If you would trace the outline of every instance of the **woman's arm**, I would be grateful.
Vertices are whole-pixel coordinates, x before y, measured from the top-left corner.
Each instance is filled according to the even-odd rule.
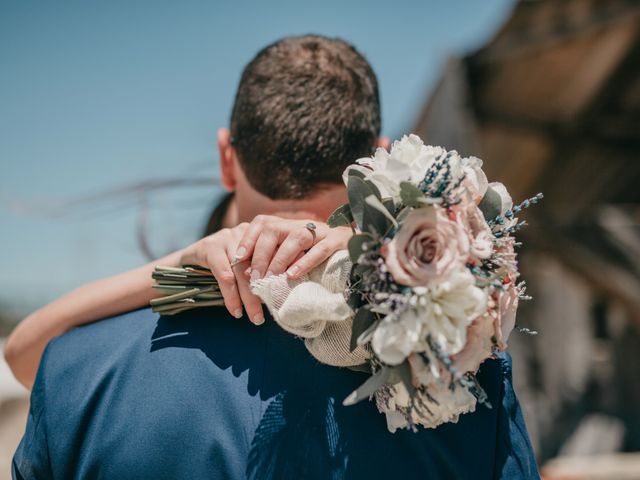
[[[35,378],[42,353],[51,339],[81,325],[116,315],[148,305],[151,299],[161,296],[153,289],[152,273],[156,265],[179,266],[185,264],[197,264],[209,267],[221,284],[226,286],[222,293],[230,298],[230,303],[236,309],[231,313],[241,317],[243,303],[233,304],[231,295],[233,288],[229,284],[237,285],[231,267],[224,271],[229,262],[223,252],[235,249],[248,224],[242,224],[230,229],[224,229],[200,240],[182,250],[177,251],[157,260],[135,269],[84,285],[39,309],[24,319],[14,330],[5,343],[4,356],[16,379],[26,387],[31,388]],[[249,293],[245,292],[241,300],[253,301]],[[258,306],[253,305],[254,312],[257,308],[262,312],[261,306],[258,299]],[[239,305],[240,315],[236,314]]]
[[[287,220],[277,217],[258,216],[251,224],[242,224],[230,229],[224,229],[198,241],[188,247],[133,270],[82,286],[36,311],[23,320],[10,335],[5,345],[4,355],[16,378],[29,389],[33,385],[42,353],[51,339],[75,327],[146,306],[159,295],[152,287],[152,273],[156,265],[180,266],[186,264],[195,264],[208,267],[218,281],[227,308],[233,316],[240,319],[244,308],[249,319],[256,324],[263,323],[264,317],[260,300],[250,292],[248,270],[252,270],[251,278],[256,278],[256,272],[280,274],[290,265],[295,272],[288,272],[291,277],[297,277],[309,271],[339,249],[346,248],[346,242],[350,236],[350,230],[340,228],[329,230],[326,224],[318,223],[316,243],[304,225],[309,222],[298,220]]]
[[[158,296],[152,287],[151,275],[155,265],[160,264],[178,266],[182,253],[178,251],[149,264],[111,277],[83,285],[31,314],[23,320],[9,336],[5,345],[4,355],[16,378],[29,389],[33,384],[41,355],[49,341],[56,336],[60,335],[74,327],[148,305],[150,300]]]

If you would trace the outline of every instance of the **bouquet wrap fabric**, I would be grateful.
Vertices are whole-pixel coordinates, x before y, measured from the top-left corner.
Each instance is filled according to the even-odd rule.
[[[292,282],[285,274],[252,281],[252,290],[267,306],[275,321],[285,330],[304,339],[308,351],[321,363],[341,367],[367,367],[370,377],[344,400],[345,406],[373,398],[379,410],[386,415],[388,430],[430,428],[459,419],[459,415],[475,410],[477,403],[489,407],[488,396],[475,377],[481,362],[507,347],[508,336],[515,325],[518,300],[527,299],[525,282],[519,281],[515,233],[526,224],[517,217],[523,210],[543,199],[540,193],[515,205],[504,184],[488,181],[478,157],[461,157],[456,151],[425,145],[419,137],[409,134],[393,144],[390,151],[379,148],[372,157],[360,159],[343,174],[349,202],[339,208],[326,220],[330,227],[349,226],[353,232],[346,249],[336,253],[309,274]],[[185,269],[166,268],[154,275],[165,283],[157,285],[172,295],[155,301],[157,311],[174,313],[199,306],[220,304],[220,294],[210,275],[193,268]]]
[[[260,297],[277,323],[285,330],[304,339],[307,349],[319,362],[340,367],[351,367],[365,363],[371,356],[370,350],[362,345],[350,352],[350,342],[354,313],[345,300],[344,293],[347,289],[352,264],[346,251],[339,251],[308,274],[296,280],[290,280],[284,274],[253,281],[251,285],[253,293]],[[468,391],[461,389],[451,390],[448,386],[449,377],[445,374],[441,381],[430,381],[430,393],[437,402],[429,408],[430,426],[434,427],[445,422],[458,422],[459,415],[476,410],[476,400]],[[394,431],[404,423],[404,418],[395,408],[406,408],[410,402],[409,394],[401,382],[396,382],[391,396],[385,401],[377,401],[379,410],[386,413],[389,430]],[[485,353],[474,366],[475,370],[489,353]]]
[[[276,322],[285,330],[304,339],[307,349],[320,362],[334,366],[349,367],[365,363],[370,357],[370,352],[365,347],[359,346],[351,353],[349,346],[354,313],[345,300],[345,293],[352,265],[347,251],[339,251],[308,274],[296,280],[289,280],[285,274],[269,277],[252,282],[252,290],[265,304]]]

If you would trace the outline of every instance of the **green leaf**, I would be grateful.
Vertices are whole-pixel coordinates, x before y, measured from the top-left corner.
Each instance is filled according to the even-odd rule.
[[[401,210],[396,217],[396,221],[401,225],[404,221],[413,210],[413,208],[407,206],[401,209]]]
[[[362,364],[346,367],[351,370],[364,373],[372,374],[372,369],[370,364],[368,363],[364,363]]]
[[[380,192],[373,183],[361,179],[355,176],[350,176],[348,183],[348,196],[352,214],[358,228],[363,232],[377,233],[381,235],[385,234],[389,227],[390,223],[386,216],[377,209],[368,204],[365,200],[372,195],[379,200],[381,200]]]
[[[496,191],[489,187],[486,192],[483,198],[478,206],[482,212],[486,221],[491,220],[498,216],[501,212],[502,204],[502,200],[500,196]]]
[[[359,291],[356,290],[352,290],[349,295],[348,300],[347,298],[347,303],[352,310],[356,311],[362,306],[363,302],[362,298]]]
[[[348,245],[348,250],[350,257],[351,261],[354,265],[357,264],[360,257],[366,248],[365,244],[373,241],[373,238],[370,234],[364,233],[353,235],[349,240]]]
[[[400,194],[402,202],[404,205],[417,208],[422,206],[426,203],[425,200],[425,195],[418,187],[413,184],[409,182],[400,182]]]
[[[348,175],[349,177],[354,176],[364,180],[366,177],[365,173],[357,169],[353,168],[351,168],[350,170],[349,168]]]
[[[372,181],[368,180],[364,180],[364,183],[368,186],[370,190],[373,195],[380,200],[382,200],[382,197],[380,192],[377,186]]]
[[[350,225],[354,221],[350,205],[347,203],[337,208],[330,216],[327,221],[328,225],[332,228],[345,225]]]
[[[383,200],[382,198],[382,203],[390,214],[393,216],[395,213],[395,204],[393,199],[391,198],[384,198]]]
[[[402,364],[399,365],[394,368],[394,372],[399,376],[408,392],[412,397],[415,393],[415,388],[413,382],[410,365],[406,359]]]
[[[351,337],[350,342],[350,351],[352,352],[358,347],[358,340],[362,334],[368,330],[376,321],[377,317],[370,309],[368,305],[365,305],[358,309],[353,320]]]
[[[385,232],[388,228],[389,224],[393,225],[395,227],[399,226],[395,219],[380,200],[374,195],[369,195],[365,200],[366,204],[370,207],[376,210],[386,218],[388,224],[386,225]]]
[[[348,184],[347,188],[348,192],[348,197],[352,215],[356,224],[361,231],[365,231],[364,224],[364,220],[366,205],[365,198],[373,193],[370,187],[363,179],[356,176],[350,176],[348,180]]]
[[[373,265],[355,264],[352,271],[352,275],[354,275],[358,277],[362,277],[367,273],[372,271],[376,268]]]
[[[353,405],[363,400],[367,399],[372,395],[380,388],[386,384],[390,374],[390,369],[386,367],[383,367],[370,377],[357,389],[354,391],[343,401],[343,405],[348,406]]]

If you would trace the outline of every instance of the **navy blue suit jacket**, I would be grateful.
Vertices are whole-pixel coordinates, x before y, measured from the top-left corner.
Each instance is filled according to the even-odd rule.
[[[432,430],[387,432],[385,418],[370,401],[344,408],[341,401],[366,378],[360,373],[321,364],[308,354],[301,340],[284,332],[270,319],[261,327],[232,318],[221,308],[192,311],[171,317],[160,317],[146,308],[79,328],[53,340],[44,353],[33,390],[26,433],[14,457],[13,471],[15,479],[288,479],[395,478],[450,479],[539,478],[522,415],[512,388],[510,360],[507,355],[484,363],[479,376],[494,409],[479,406],[476,412],[462,416],[457,424],[448,424]]]

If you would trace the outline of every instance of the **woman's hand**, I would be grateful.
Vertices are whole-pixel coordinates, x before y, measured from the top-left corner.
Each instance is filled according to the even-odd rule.
[[[198,241],[190,246],[184,249],[179,261],[180,265],[194,264],[204,266],[210,269],[217,281],[227,309],[234,317],[239,318],[243,317],[243,304],[248,317],[252,323],[258,325],[264,323],[264,315],[260,299],[251,293],[248,276],[244,274],[249,262],[242,263],[234,260],[238,245],[249,224],[243,223],[235,227],[223,229]]]
[[[348,227],[329,228],[325,222],[315,222],[315,235],[306,226],[309,220],[292,220],[274,216],[259,215],[249,224],[243,223],[235,227],[221,230],[200,240],[183,250],[180,260],[180,265],[191,264],[205,266],[211,270],[218,283],[227,309],[235,318],[242,318],[243,306],[251,322],[258,325],[264,323],[264,315],[260,299],[251,293],[250,281],[272,275],[277,275],[286,272],[289,277],[294,279],[306,274],[337,251],[346,247],[352,232]]]
[[[293,279],[298,278],[307,273],[324,261],[337,251],[346,248],[353,231],[348,227],[330,228],[325,222],[311,222],[307,220],[295,220],[265,215],[258,215],[248,226],[234,256],[234,261],[239,262],[251,259],[251,266],[248,270],[251,280],[257,279],[286,272],[289,277]],[[308,223],[312,223],[316,226],[313,232],[307,228]]]

